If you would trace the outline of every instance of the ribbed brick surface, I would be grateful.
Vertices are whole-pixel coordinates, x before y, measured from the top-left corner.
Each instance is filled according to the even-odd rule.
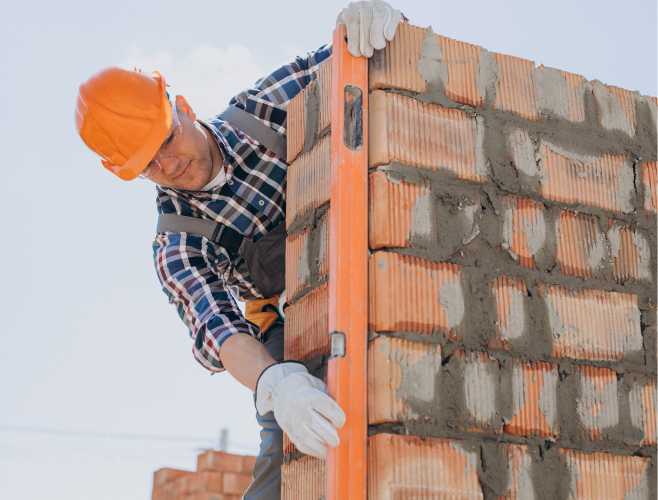
[[[499,369],[497,360],[491,360],[485,352],[466,352],[458,350],[454,354],[456,358],[461,358],[465,362],[464,369],[464,385],[463,390],[465,402],[476,427],[466,428],[462,426],[461,430],[465,430],[473,432],[480,432],[486,430],[498,433],[502,431],[493,427],[497,420],[496,401],[496,393],[500,382],[498,376]]]
[[[580,396],[576,401],[577,414],[584,428],[584,437],[596,440],[602,440],[601,430],[618,424],[619,418],[619,412],[617,398],[617,374],[613,370],[579,365],[578,370],[581,391]]]
[[[318,500],[325,497],[326,491],[326,461],[310,456],[305,456],[286,464],[282,465],[281,472],[281,500]]]
[[[287,179],[286,220],[287,228],[296,219],[302,216],[310,210],[318,207],[328,202],[330,195],[330,135],[327,134],[309,151],[299,156],[288,168]]]
[[[475,118],[460,110],[448,109],[432,104],[424,105],[414,99],[377,90],[370,95],[370,143],[369,156],[370,168],[397,161],[406,165],[434,170],[449,170],[460,178],[483,182],[476,159],[477,126]]]
[[[474,500],[483,498],[476,470],[477,458],[477,451],[469,449],[469,444],[461,441],[431,438],[423,442],[419,437],[385,434],[378,434],[368,438],[368,498],[379,500],[449,499]]]
[[[312,228],[308,226],[302,231],[298,231],[287,236],[286,243],[286,290],[288,298],[291,299],[298,293],[310,285],[311,272],[307,262],[308,242],[308,237]]]
[[[648,478],[650,459],[632,456],[614,456],[607,453],[596,452],[591,454],[581,453],[573,450],[559,449],[560,453],[565,459],[571,475],[571,500],[618,500],[635,498],[644,500],[654,497],[649,489]]]
[[[480,46],[454,40],[443,36],[437,35],[438,41],[444,55],[448,72],[448,81],[445,88],[445,94],[453,100],[459,103],[478,107],[483,105],[483,99],[479,94],[477,89],[476,76],[481,48]]]
[[[578,215],[571,211],[563,210],[560,214],[557,235],[557,245],[556,262],[560,262],[563,273],[580,277],[595,278],[594,272],[598,270],[604,266],[608,257],[608,252],[605,242],[605,236],[598,228],[596,219],[590,216]]]
[[[542,196],[548,199],[571,204],[578,203],[600,207],[606,210],[630,213],[632,209],[630,198],[633,188],[633,172],[624,155],[616,156],[606,154],[600,160],[590,163],[586,163],[569,159],[551,150],[547,145],[543,144],[539,149],[543,160],[542,167],[548,172],[548,179],[541,189]]]
[[[304,360],[311,359],[317,356],[329,354],[331,345],[328,327],[328,283],[325,282],[298,300],[286,309],[284,355],[286,360]]]
[[[629,396],[631,419],[634,425],[644,431],[644,438],[641,445],[656,445],[657,408],[656,395],[656,385],[655,380],[651,380],[645,385],[636,385],[630,392]]]
[[[526,363],[519,360],[514,360],[512,370],[512,393],[513,415],[509,423],[504,427],[505,433],[526,436],[535,435],[559,438],[556,394],[558,378],[557,365],[540,362]]]
[[[627,281],[636,282],[651,282],[651,248],[648,242],[641,232],[619,224],[609,220],[607,236],[610,244],[613,264],[612,277],[617,283],[622,284]]]
[[[329,58],[321,67],[318,73],[318,80],[321,86],[321,100],[319,109],[318,126],[318,133],[323,131],[331,124],[331,92],[332,70],[332,58]]]
[[[286,131],[287,137],[287,162],[291,163],[306,146],[306,115],[305,111],[307,95],[311,91],[318,85],[320,86],[320,100],[317,133],[321,132],[330,124],[331,116],[331,58],[323,64],[318,73],[318,78],[293,98],[287,105],[287,119],[286,123],[287,127]]]
[[[303,90],[288,102],[286,109],[287,113],[286,125],[287,143],[287,162],[290,164],[305,147],[305,112],[306,96],[307,92]]]
[[[285,432],[283,434],[283,453],[284,455],[298,451],[296,447]]]
[[[584,92],[583,85],[585,81],[583,76],[562,71],[568,86],[570,93],[568,103],[569,101],[570,122],[580,122],[585,119],[584,100]]]
[[[385,172],[377,171],[369,176],[369,245],[372,250],[387,247],[408,247],[413,225],[414,208],[421,196],[429,196],[430,191],[428,183],[411,184],[401,181],[397,183],[389,181]]]
[[[511,112],[527,119],[535,120],[539,119],[537,112],[534,82],[534,64],[530,61],[511,56],[496,53],[495,58],[498,65],[499,79],[496,100],[494,104],[495,108]]]
[[[380,332],[410,331],[431,334],[438,331],[448,338],[462,339],[464,330],[465,304],[461,281],[461,270],[459,265],[444,263],[434,263],[420,258],[379,251],[369,257],[369,330]]]
[[[509,480],[507,493],[503,496],[498,496],[498,500],[525,500],[535,498],[532,480],[532,473],[531,469],[532,463],[531,458],[527,452],[527,446],[523,445],[510,444],[508,445],[498,445],[504,448],[508,462]]]
[[[578,290],[564,288],[556,286],[540,285],[540,293],[546,301],[553,338],[553,355],[557,357],[567,357],[577,359],[620,361],[624,356],[642,350],[642,338],[640,326],[640,314],[636,295],[588,289]]]
[[[509,349],[510,341],[514,341],[522,336],[526,328],[525,319],[525,307],[524,303],[528,295],[526,285],[523,280],[504,276],[499,276],[493,280],[492,288],[496,302],[497,317],[496,321],[497,333],[490,341],[489,346],[493,348],[501,348]]]
[[[643,182],[645,192],[644,197],[644,208],[647,213],[651,213],[655,215],[658,209],[658,177],[657,173],[658,169],[658,162],[649,162],[642,164],[641,171],[642,182]]]
[[[596,80],[589,83],[593,86],[593,91],[597,106],[597,113],[599,121],[603,127],[611,131],[618,130],[625,132],[630,137],[635,136],[636,116],[635,104],[633,92],[613,86],[605,86]]]
[[[543,246],[546,236],[546,227],[543,214],[544,205],[533,200],[511,196],[507,196],[503,198],[506,209],[503,225],[503,239],[513,257],[520,264],[531,269],[535,269],[535,255]]]
[[[399,24],[393,41],[387,42],[386,49],[376,52],[369,62],[369,80],[370,90],[381,89],[403,89],[415,92],[423,92],[427,90],[427,85],[422,76],[418,73],[417,66],[426,29],[408,24]]]
[[[368,349],[368,421],[370,425],[401,420],[417,420],[421,415],[407,408],[406,400],[410,397],[424,399],[430,402],[434,398],[437,378],[441,367],[441,352],[440,345],[430,345],[406,341],[401,339],[380,337],[369,343]]]

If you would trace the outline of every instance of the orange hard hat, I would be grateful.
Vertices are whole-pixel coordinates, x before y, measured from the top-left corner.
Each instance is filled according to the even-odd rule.
[[[133,180],[144,170],[155,155],[166,138],[172,123],[172,110],[168,100],[165,80],[157,71],[150,76],[137,71],[126,70],[118,67],[109,67],[101,70],[80,85],[76,104],[75,121],[77,130],[84,143],[103,158],[102,165],[123,180]]]

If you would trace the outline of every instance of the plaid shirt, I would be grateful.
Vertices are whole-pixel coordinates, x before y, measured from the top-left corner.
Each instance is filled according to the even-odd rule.
[[[252,282],[245,261],[237,255],[232,259],[226,249],[203,237],[185,233],[166,232],[157,234],[153,244],[155,266],[164,291],[177,308],[180,317],[187,326],[194,341],[193,354],[202,366],[214,372],[224,370],[219,357],[220,346],[232,333],[243,332],[261,339],[260,329],[245,320],[230,290],[241,300],[249,300],[262,297]],[[221,222],[256,242],[285,219],[286,161],[220,118],[214,118],[201,123],[213,134],[228,164],[227,183],[209,191],[196,193],[157,186],[157,207],[159,213],[173,213]],[[331,46],[324,46],[303,58],[299,57],[256,82],[255,86],[236,95],[229,103],[249,112],[282,136],[286,135],[286,104],[316,78],[320,66],[331,56]]]

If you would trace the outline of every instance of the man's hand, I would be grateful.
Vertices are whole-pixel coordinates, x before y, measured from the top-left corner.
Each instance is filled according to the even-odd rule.
[[[343,24],[347,27],[348,49],[349,53],[356,57],[363,56],[369,59],[373,54],[375,49],[379,50],[385,48],[386,40],[392,40],[395,34],[398,25],[403,17],[400,11],[392,7],[386,2],[379,0],[370,0],[368,1],[352,1],[345,6],[338,15],[336,25]]]
[[[263,371],[258,381],[256,391],[256,408],[260,415],[273,411],[277,422],[301,452],[323,459],[327,459],[327,444],[335,448],[340,442],[336,429],[343,426],[346,418],[343,411],[334,400],[327,395],[327,387],[322,381],[311,375],[303,364],[295,362],[285,362],[271,366]]]

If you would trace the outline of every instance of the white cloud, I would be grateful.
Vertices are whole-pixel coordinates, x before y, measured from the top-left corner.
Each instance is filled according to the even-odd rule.
[[[137,47],[132,48],[130,55],[119,65],[128,69],[138,68],[145,72],[158,71],[163,75],[170,86],[169,91],[171,95],[183,95],[192,106],[199,118],[214,116],[226,106],[231,98],[245,88],[252,86],[255,81],[265,74],[265,70],[253,61],[251,51],[243,45],[233,44],[224,49],[215,46],[207,45],[194,48],[185,57],[175,57],[165,50],[154,56],[147,56]]]

